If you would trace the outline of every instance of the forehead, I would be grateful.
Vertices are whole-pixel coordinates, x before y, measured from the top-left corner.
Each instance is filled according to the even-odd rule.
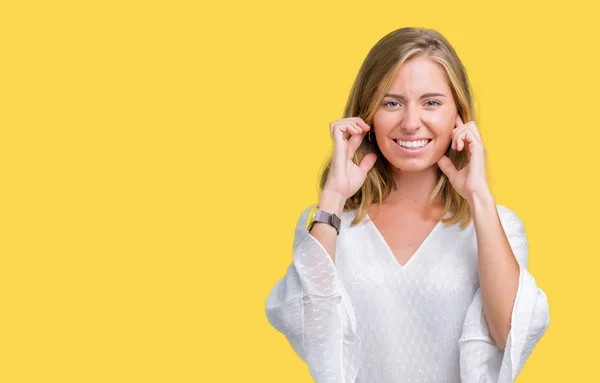
[[[394,75],[392,79],[392,84],[390,90],[395,91],[449,91],[450,89],[446,78],[444,69],[440,64],[429,58],[424,56],[420,56],[410,59],[403,63]]]

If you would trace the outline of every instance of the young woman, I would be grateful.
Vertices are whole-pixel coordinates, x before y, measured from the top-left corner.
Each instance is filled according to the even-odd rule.
[[[496,203],[486,181],[485,148],[474,120],[471,93],[466,71],[450,43],[434,29],[402,28],[383,37],[370,51],[358,73],[345,110],[345,117],[329,124],[334,151],[321,176],[319,202],[301,213],[295,232],[292,263],[283,278],[277,282],[266,301],[266,314],[271,325],[284,334],[317,382],[364,383],[433,382],[513,382],[550,323],[547,298],[528,271],[528,245],[523,223],[512,210]]]

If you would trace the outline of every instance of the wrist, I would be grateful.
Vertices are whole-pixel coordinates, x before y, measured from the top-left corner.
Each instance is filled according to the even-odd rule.
[[[486,211],[496,211],[496,204],[495,199],[491,192],[487,191],[480,193],[475,193],[470,197],[468,201],[469,207],[471,211],[474,216],[479,212]]]
[[[323,190],[319,197],[319,201],[318,205],[320,209],[330,213],[336,214],[339,217],[343,211],[344,205],[345,207],[346,198],[339,193],[334,191]]]

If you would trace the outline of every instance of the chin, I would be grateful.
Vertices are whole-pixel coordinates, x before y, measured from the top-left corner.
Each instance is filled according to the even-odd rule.
[[[404,172],[409,173],[407,172],[415,173],[424,171],[429,169],[435,165],[436,167],[437,165],[438,164],[418,163],[408,163],[403,161],[402,163],[391,163],[394,167],[402,172]]]
[[[437,167],[437,163],[436,163],[428,156],[425,158],[399,158],[396,156],[385,156],[390,165],[395,169],[407,173],[416,173],[424,171],[429,169],[433,166]]]

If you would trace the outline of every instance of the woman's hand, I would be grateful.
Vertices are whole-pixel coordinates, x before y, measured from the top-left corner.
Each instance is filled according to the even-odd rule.
[[[344,200],[349,198],[357,192],[365,181],[367,172],[372,168],[376,161],[377,157],[375,153],[370,153],[365,156],[358,165],[353,162],[353,156],[371,127],[358,117],[351,117],[333,121],[330,125],[330,133],[333,143],[333,151],[332,160],[326,182],[323,191],[331,192],[339,194]],[[346,140],[346,132],[351,136]]]
[[[459,171],[448,157],[444,155],[437,163],[440,168],[448,178],[451,184],[463,198],[464,198],[471,204],[475,196],[486,196],[491,194],[487,181],[485,166],[485,158],[487,151],[483,144],[479,133],[474,121],[464,124],[459,114],[457,115],[455,128],[452,133],[452,149],[460,151],[466,148],[469,162],[464,168]]]

